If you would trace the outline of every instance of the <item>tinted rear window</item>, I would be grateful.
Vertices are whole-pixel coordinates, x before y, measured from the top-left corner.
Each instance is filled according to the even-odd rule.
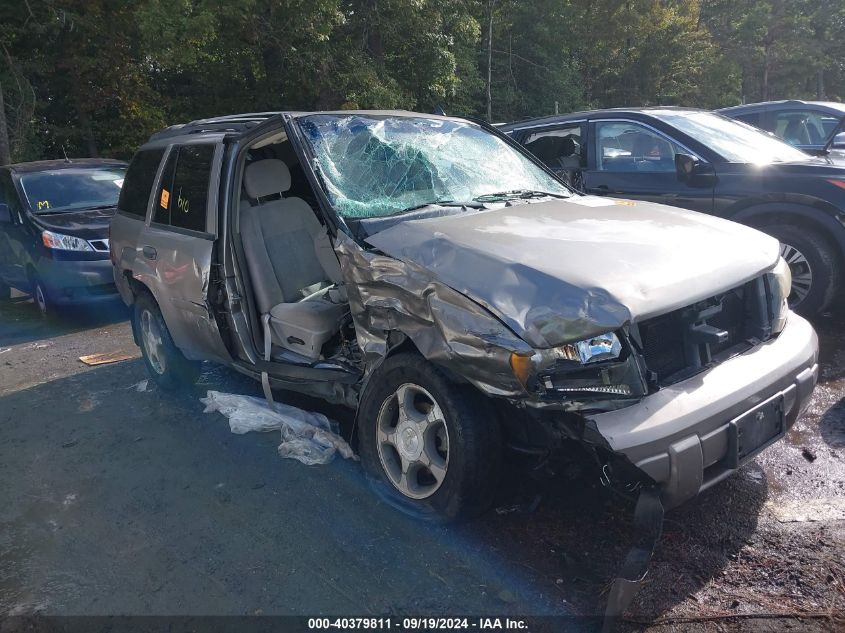
[[[206,231],[206,211],[208,199],[209,182],[214,153],[214,145],[191,145],[180,148],[179,156],[174,176],[173,187],[174,198],[171,202],[171,225],[187,229],[202,231]]]
[[[153,150],[144,150],[136,153],[129,166],[120,196],[118,206],[120,210],[135,216],[145,217],[151,191],[159,165],[163,155],[163,148]]]
[[[165,167],[155,202],[154,222],[161,224],[197,231],[206,231],[206,213],[210,175],[216,146],[208,144],[181,146],[172,150]]]

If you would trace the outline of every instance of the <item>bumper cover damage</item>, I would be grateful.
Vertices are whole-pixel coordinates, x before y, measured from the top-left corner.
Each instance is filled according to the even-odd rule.
[[[587,426],[606,441],[610,450],[626,459],[661,487],[664,504],[669,508],[676,506],[728,476],[739,465],[782,436],[794,423],[807,404],[818,377],[818,341],[814,330],[806,320],[792,313],[784,331],[777,337],[755,347],[749,351],[693,377],[667,387],[626,408],[587,416]],[[736,421],[765,402],[782,397],[783,429],[739,460],[732,438]]]

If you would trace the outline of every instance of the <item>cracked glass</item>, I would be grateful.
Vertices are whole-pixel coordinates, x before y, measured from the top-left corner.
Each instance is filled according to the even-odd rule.
[[[572,192],[531,160],[498,137],[479,126],[466,121],[408,116],[384,116],[353,114],[321,114],[302,117],[298,121],[315,160],[314,166],[330,200],[339,215],[349,218],[385,217],[431,204],[458,205],[477,205],[476,198],[502,192],[523,191],[544,192],[557,196],[568,196]]]

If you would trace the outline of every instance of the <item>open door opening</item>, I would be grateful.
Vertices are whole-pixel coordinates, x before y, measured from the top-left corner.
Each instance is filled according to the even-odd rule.
[[[241,153],[242,165],[234,235],[241,245],[243,275],[247,276],[253,299],[250,308],[253,342],[264,362],[318,369],[337,369],[358,375],[360,358],[340,267],[314,192],[284,131],[280,129],[255,141]]]

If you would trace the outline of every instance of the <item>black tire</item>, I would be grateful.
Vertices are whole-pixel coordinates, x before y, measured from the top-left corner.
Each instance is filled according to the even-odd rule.
[[[39,277],[33,277],[32,282],[32,298],[42,318],[47,319],[51,319],[56,316],[56,308],[51,295]]]
[[[488,509],[493,501],[502,458],[502,443],[500,426],[490,400],[468,385],[454,383],[440,369],[415,353],[402,353],[388,359],[375,371],[362,395],[357,417],[360,457],[373,489],[390,504],[418,518],[435,523],[445,523],[472,518]],[[377,429],[383,407],[395,406],[397,390],[406,383],[418,386],[430,394],[442,412],[448,439],[448,459],[444,477],[435,492],[424,498],[410,498],[392,483],[380,456]]]
[[[186,359],[174,343],[155,299],[149,293],[142,293],[137,297],[134,307],[135,325],[144,362],[150,375],[157,385],[166,390],[173,390],[194,385],[200,373],[200,363]],[[145,336],[146,320],[151,326],[156,328],[156,334],[161,343],[155,345]]]
[[[800,261],[790,264],[794,280],[808,268],[813,277],[805,296],[801,297],[795,280],[789,302],[792,309],[805,316],[813,316],[825,310],[831,303],[841,283],[842,275],[841,264],[838,254],[831,243],[816,230],[798,225],[784,224],[763,226],[762,230],[779,240],[783,246],[795,249],[807,263]]]

